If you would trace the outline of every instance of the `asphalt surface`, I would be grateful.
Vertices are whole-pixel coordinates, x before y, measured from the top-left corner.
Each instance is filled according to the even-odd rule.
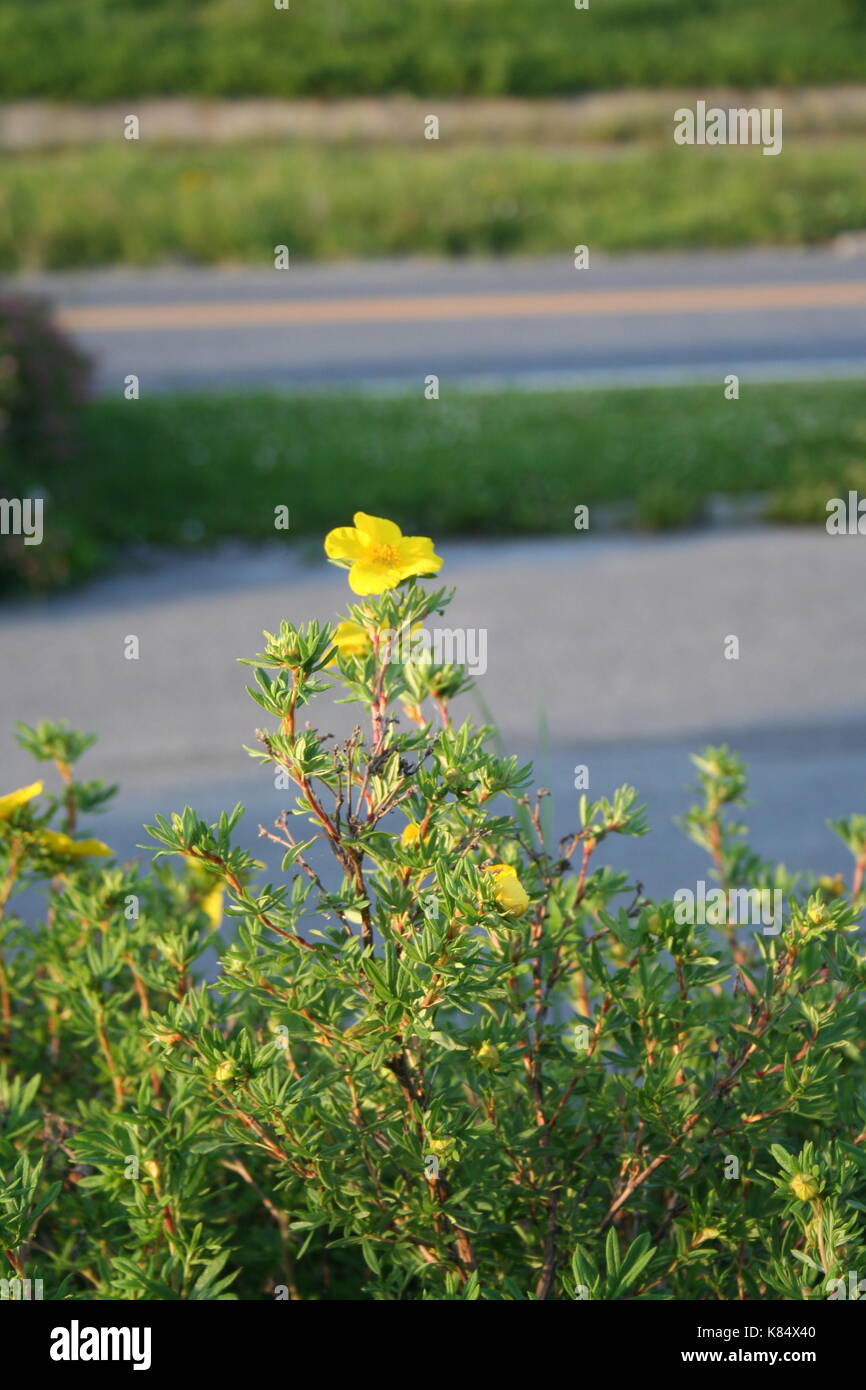
[[[438,262],[425,260],[235,271],[192,269],[54,274],[20,278],[12,284],[51,296],[62,322],[96,358],[100,390],[120,394],[127,374],[139,376],[142,392],[223,387],[420,389],[427,375],[438,375],[442,387],[635,384],[720,379],[731,372],[749,379],[858,376],[866,370],[866,251],[853,255],[832,249],[603,258],[590,253],[590,269],[575,270],[570,251],[560,259]]]
[[[574,827],[578,800],[573,771],[579,763],[589,767],[591,796],[606,795],[624,780],[637,786],[650,811],[651,835],[610,849],[608,861],[627,867],[654,893],[670,892],[707,874],[703,857],[671,824],[688,805],[689,755],[707,741],[726,742],[750,759],[755,806],[747,813],[758,848],[799,870],[848,871],[849,857],[827,828],[827,819],[866,809],[866,620],[862,601],[866,543],[862,537],[833,537],[816,530],[754,530],[640,540],[588,538],[484,545],[447,544],[442,579],[458,586],[448,625],[487,629],[488,667],[477,683],[483,706],[467,695],[463,712],[495,718],[506,750],[536,761],[536,782],[552,789],[554,830],[562,834]],[[90,826],[125,856],[142,842],[141,822],[189,803],[209,818],[240,800],[249,808],[241,838],[271,861],[256,839],[259,822],[270,824],[289,798],[244,751],[264,717],[243,692],[249,676],[234,658],[256,653],[263,627],[273,631],[281,619],[334,618],[349,598],[344,576],[321,560],[312,561],[290,543],[253,554],[236,548],[99,581],[86,592],[0,609],[0,791],[32,780],[34,767],[10,739],[15,718],[66,718],[101,735],[80,771],[122,784],[115,810]],[[353,714],[324,697],[309,715],[318,728],[340,736],[355,722]],[[124,639],[134,633],[140,640],[140,660],[124,660]],[[740,660],[724,659],[724,641],[732,633],[740,639]]]

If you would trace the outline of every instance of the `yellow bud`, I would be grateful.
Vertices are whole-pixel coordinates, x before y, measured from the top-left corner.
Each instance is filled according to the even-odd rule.
[[[819,1184],[813,1176],[805,1173],[798,1173],[791,1179],[790,1186],[793,1193],[799,1200],[811,1202],[817,1198],[819,1191]]]
[[[161,1167],[158,1161],[153,1159],[145,1160],[144,1167],[145,1171],[155,1182],[158,1181],[161,1175]]]
[[[218,1064],[214,1073],[215,1079],[219,1082],[226,1082],[235,1078],[237,1071],[236,1064],[233,1059],[226,1059]]]
[[[715,1239],[719,1237],[721,1233],[717,1228],[707,1227],[699,1231],[694,1238],[692,1243],[694,1247],[705,1241]]]
[[[484,1041],[479,1048],[476,1055],[479,1065],[485,1069],[493,1071],[497,1069],[500,1063],[500,1055],[497,1048],[488,1041]]]
[[[823,905],[818,905],[808,909],[808,917],[814,925],[819,925],[825,921],[826,915]]]
[[[819,879],[819,885],[826,894],[832,898],[836,898],[842,895],[845,887],[843,876],[839,873],[832,877],[825,875]]]
[[[73,858],[111,856],[113,851],[102,842],[94,839],[75,840],[64,833],[44,829],[40,831],[39,841],[51,854],[58,857]]]
[[[447,1137],[445,1138],[432,1138],[427,1141],[427,1146],[432,1153],[436,1155],[445,1156],[453,1155],[456,1147],[455,1141],[451,1138]]]

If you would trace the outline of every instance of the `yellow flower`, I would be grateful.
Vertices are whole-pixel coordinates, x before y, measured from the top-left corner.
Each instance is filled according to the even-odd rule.
[[[328,664],[333,666],[337,661],[337,655],[347,658],[352,657],[359,657],[364,656],[371,644],[369,635],[365,628],[353,621],[345,620],[339,623],[332,637],[333,644],[338,648],[337,653]]]
[[[74,858],[104,856],[111,856],[113,852],[109,847],[99,840],[89,839],[76,841],[64,833],[47,830],[43,830],[40,835],[40,842],[53,854],[63,857]]]
[[[404,848],[409,848],[415,844],[421,837],[421,829],[419,825],[411,821],[404,827],[401,837],[401,843]]]
[[[476,1055],[479,1065],[485,1069],[493,1071],[497,1069],[500,1063],[500,1055],[497,1048],[488,1041],[484,1041],[480,1046]]]
[[[505,914],[515,918],[523,914],[529,905],[529,897],[519,879],[515,867],[505,864],[487,865],[487,871],[495,874],[494,895],[497,902]]]
[[[390,521],[357,511],[354,516],[354,527],[337,527],[327,535],[324,545],[327,556],[331,559],[349,565],[349,587],[358,595],[380,594],[396,587],[401,581],[414,575],[430,575],[438,573],[443,560],[434,553],[432,540],[425,537],[404,537],[399,527]]]
[[[40,795],[43,789],[43,783],[40,781],[24,787],[0,797],[0,821],[8,819],[17,808]]]
[[[813,1201],[818,1196],[819,1188],[817,1180],[810,1174],[798,1173],[791,1179],[790,1186],[795,1196],[802,1201]]]

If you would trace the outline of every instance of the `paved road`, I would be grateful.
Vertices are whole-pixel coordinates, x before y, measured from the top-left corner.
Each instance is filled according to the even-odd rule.
[[[866,809],[866,651],[863,591],[866,539],[809,531],[759,530],[668,539],[575,539],[483,545],[446,545],[443,578],[459,586],[451,622],[488,630],[488,668],[477,684],[508,749],[536,760],[538,782],[553,789],[556,830],[572,828],[578,796],[573,787],[575,765],[589,766],[591,794],[604,795],[625,780],[637,785],[649,807],[654,834],[611,857],[627,864],[654,892],[671,891],[703,874],[703,858],[671,828],[671,817],[684,809],[691,772],[688,754],[710,738],[737,747],[751,760],[756,806],[748,814],[760,847],[798,869],[847,870],[847,855],[825,826],[829,817]],[[260,819],[270,823],[287,798],[242,751],[262,717],[243,692],[247,677],[234,658],[258,651],[261,628],[273,631],[281,618],[332,617],[346,602],[343,574],[287,546],[251,554],[234,547],[212,558],[175,561],[168,567],[100,581],[85,593],[0,609],[0,791],[30,779],[31,765],[9,739],[14,718],[66,717],[101,734],[83,767],[123,785],[117,811],[97,827],[122,853],[141,842],[141,821],[191,802],[203,814],[214,815],[240,798],[247,805],[246,840],[253,844]],[[317,725],[338,736],[350,726],[347,710],[324,701]],[[141,660],[125,661],[122,642],[131,633],[140,638]],[[722,642],[731,633],[740,638],[740,661],[725,661]]]
[[[557,261],[454,262],[412,261],[255,271],[174,270],[145,273],[122,271],[30,277],[16,283],[53,296],[62,321],[98,359],[100,389],[119,394],[128,373],[138,374],[144,391],[225,386],[415,388],[431,373],[450,385],[623,384],[719,379],[730,372],[752,379],[861,375],[866,368],[866,256],[815,252],[745,252],[653,257],[592,258],[590,269],[575,271],[569,254]]]

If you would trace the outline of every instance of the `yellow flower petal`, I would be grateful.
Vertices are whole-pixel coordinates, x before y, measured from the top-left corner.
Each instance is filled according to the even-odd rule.
[[[495,864],[486,868],[495,875],[494,895],[498,904],[507,916],[517,917],[523,914],[529,905],[530,899],[519,879],[515,867],[505,864]]]
[[[223,909],[225,886],[221,881],[201,899],[200,907],[216,930],[220,927],[223,917]]]
[[[412,574],[436,574],[441,568],[444,560],[434,552],[432,539],[424,537],[409,537],[403,539],[399,549],[401,566],[405,571],[404,577],[408,577]]]
[[[57,855],[72,858],[106,856],[111,856],[113,852],[109,847],[102,842],[95,839],[75,840],[63,833],[49,830],[43,830],[40,835],[40,842],[53,853]]]
[[[693,1247],[699,1245],[705,1241],[719,1238],[721,1233],[717,1228],[707,1227],[699,1231],[693,1239],[692,1243]]]
[[[368,545],[363,536],[353,527],[343,527],[333,529],[325,538],[324,546],[326,554],[329,558],[354,562],[363,558],[367,553]]]
[[[43,792],[43,782],[39,781],[0,797],[0,820],[8,819],[17,808],[33,799]]]
[[[333,644],[338,648],[338,654],[344,657],[363,656],[370,647],[371,640],[367,631],[361,624],[345,619],[338,624],[332,638]],[[336,664],[337,659],[336,654],[328,665]]]
[[[376,595],[397,587],[403,577],[400,569],[392,565],[382,565],[370,560],[353,564],[349,573],[349,587],[360,596]]]
[[[421,836],[421,827],[415,823],[410,821],[404,828],[401,837],[401,844],[406,848],[411,847]]]
[[[396,524],[389,520],[377,517],[361,512],[356,512],[353,519],[355,526],[359,532],[363,533],[373,544],[395,547],[399,546],[403,539],[401,529]]]

